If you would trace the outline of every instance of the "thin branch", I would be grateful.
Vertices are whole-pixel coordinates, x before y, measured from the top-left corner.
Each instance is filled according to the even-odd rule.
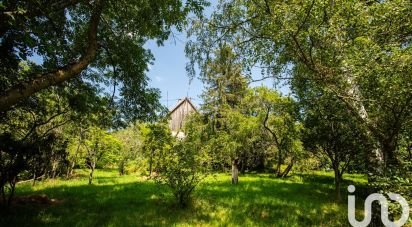
[[[69,119],[65,121],[50,128],[45,132],[42,134],[41,138],[43,138],[51,131],[66,124],[72,120],[70,119]]]
[[[274,138],[276,145],[278,148],[279,150],[280,148],[280,144],[277,136],[275,132],[270,129],[267,124],[267,122],[269,117],[270,109],[271,109],[268,105],[266,114],[263,124],[264,128],[271,133],[271,134]]]
[[[34,123],[32,127],[31,127],[29,131],[21,140],[22,141],[26,140],[34,131],[37,127],[47,124],[54,119],[59,116],[68,112],[68,110],[64,110],[66,111],[56,113],[56,114],[51,116],[50,118],[45,121],[38,123]]]

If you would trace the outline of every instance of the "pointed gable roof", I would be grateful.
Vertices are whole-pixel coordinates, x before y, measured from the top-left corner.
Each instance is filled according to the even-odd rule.
[[[197,109],[193,104],[188,97],[183,98],[185,99],[180,100],[177,104],[169,113],[170,114],[172,113],[182,105],[183,103],[188,102],[191,106],[197,113]]]

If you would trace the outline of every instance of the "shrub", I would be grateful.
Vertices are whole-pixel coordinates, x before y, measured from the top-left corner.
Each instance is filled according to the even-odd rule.
[[[180,207],[186,207],[190,201],[192,192],[207,174],[207,160],[200,149],[199,149],[190,142],[184,141],[176,143],[168,152],[161,154],[157,168],[158,173],[155,177],[156,183],[164,184],[170,187],[175,197],[176,201]]]

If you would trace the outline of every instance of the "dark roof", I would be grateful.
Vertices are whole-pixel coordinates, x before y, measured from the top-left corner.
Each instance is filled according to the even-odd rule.
[[[197,112],[197,110],[195,106],[193,104],[188,97],[185,97],[185,98],[178,102],[178,104],[168,113],[170,114],[172,113],[177,109],[186,101],[191,105],[193,109]]]

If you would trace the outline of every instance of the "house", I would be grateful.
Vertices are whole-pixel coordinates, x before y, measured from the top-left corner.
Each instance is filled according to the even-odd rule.
[[[180,100],[177,104],[169,113],[170,118],[169,122],[169,126],[172,132],[172,135],[177,137],[180,138],[184,138],[185,136],[182,130],[183,130],[184,125],[186,120],[189,115],[197,111],[196,107],[192,103],[189,98],[185,97],[185,98]]]

